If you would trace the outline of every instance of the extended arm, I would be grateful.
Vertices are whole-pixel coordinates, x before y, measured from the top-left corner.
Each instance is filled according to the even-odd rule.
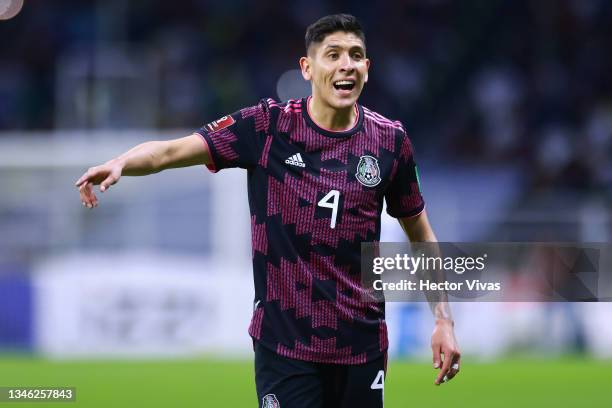
[[[208,165],[211,161],[210,151],[200,135],[194,133],[187,137],[166,141],[151,141],[140,144],[119,156],[103,164],[88,169],[75,183],[79,189],[81,200],[86,207],[91,208],[98,206],[98,201],[93,191],[93,185],[100,185],[100,191],[104,192],[112,185],[118,182],[121,176],[142,176],[156,173],[166,169],[184,167],[202,164]]]
[[[435,380],[435,384],[438,385],[453,378],[459,372],[460,354],[454,333],[454,324],[451,314],[449,305],[445,297],[428,295],[428,300],[435,319],[435,327],[432,335],[431,344],[433,355],[433,363],[434,369],[441,369]],[[409,238],[411,242],[437,242],[436,237],[431,227],[425,209],[418,216],[403,218],[399,219],[400,224]],[[430,255],[437,256],[441,255],[436,245],[433,249],[435,253]],[[444,355],[444,361],[440,358]]]

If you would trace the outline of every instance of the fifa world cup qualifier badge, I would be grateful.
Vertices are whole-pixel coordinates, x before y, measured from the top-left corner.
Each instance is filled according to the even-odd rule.
[[[373,157],[368,155],[360,156],[360,160],[357,166],[357,171],[355,175],[358,181],[363,185],[367,187],[373,187],[379,184],[381,180],[380,174],[380,170],[377,159]]]
[[[235,122],[234,118],[230,115],[226,115],[221,118],[206,125],[205,127],[209,132],[213,133],[220,130],[228,127],[234,124]]]
[[[262,402],[262,408],[280,408],[280,404],[275,394],[268,394],[263,397]]]

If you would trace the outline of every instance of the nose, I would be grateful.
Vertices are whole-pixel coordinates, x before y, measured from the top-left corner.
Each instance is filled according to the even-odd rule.
[[[340,61],[340,70],[342,71],[346,71],[350,72],[354,70],[355,68],[353,59],[346,53],[342,55]]]

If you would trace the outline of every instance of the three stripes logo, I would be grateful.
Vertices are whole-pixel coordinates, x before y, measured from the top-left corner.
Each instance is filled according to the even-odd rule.
[[[302,159],[301,155],[302,154],[298,153],[291,156],[285,160],[285,163],[291,165],[301,167],[305,169],[306,165]]]

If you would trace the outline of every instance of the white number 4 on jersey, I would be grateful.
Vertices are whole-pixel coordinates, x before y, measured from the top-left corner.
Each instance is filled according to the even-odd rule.
[[[340,193],[338,190],[331,190],[318,202],[318,206],[326,208],[332,208],[332,215],[330,223],[330,228],[334,229],[336,225],[336,221],[338,212],[338,208]]]

